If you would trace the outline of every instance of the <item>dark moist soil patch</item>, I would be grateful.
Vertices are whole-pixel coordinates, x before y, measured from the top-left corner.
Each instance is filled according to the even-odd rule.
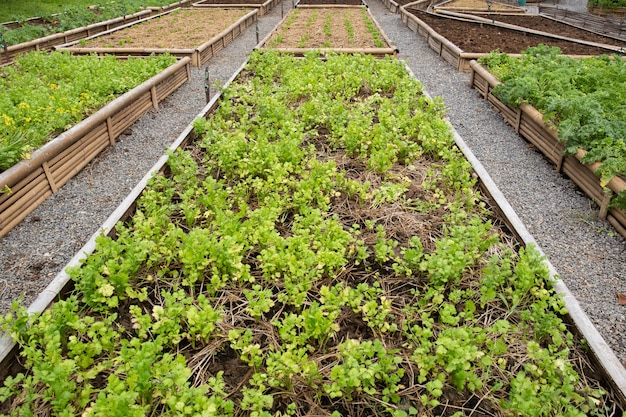
[[[540,16],[510,15],[491,15],[483,14],[478,16],[489,19],[493,19],[498,22],[510,24],[567,37],[592,42],[601,43],[626,48],[626,41],[622,41],[590,32],[586,30],[580,29],[573,26]]]
[[[434,30],[464,51],[470,53],[487,53],[497,49],[504,53],[519,53],[527,48],[536,46],[540,44],[559,47],[564,55],[588,55],[592,56],[612,53],[608,50],[562,40],[558,40],[548,37],[520,32],[515,30],[496,27],[489,24],[468,22],[440,17],[415,9],[409,9],[408,12],[419,18]]]

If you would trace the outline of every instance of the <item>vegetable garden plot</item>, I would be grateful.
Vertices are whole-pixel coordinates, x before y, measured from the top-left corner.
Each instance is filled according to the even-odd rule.
[[[322,49],[349,52],[360,52],[377,55],[389,55],[397,52],[365,6],[339,6],[335,7],[299,6],[286,15],[282,22],[261,43],[261,47],[293,53],[302,54],[311,49]]]
[[[533,144],[561,171],[569,177],[600,206],[599,214],[610,221],[620,234],[626,236],[626,152],[624,118],[621,99],[626,93],[626,61],[620,58],[607,56],[577,60],[560,54],[557,48],[531,48],[519,59],[498,53],[489,54],[480,60],[485,67],[473,62],[472,85],[503,114],[508,123]]]
[[[190,9],[177,9],[133,24],[127,27],[121,28],[83,40],[64,45],[56,49],[63,50],[68,50],[75,54],[87,54],[146,55],[166,52],[178,57],[191,57],[193,66],[199,66],[206,62],[256,20],[258,13],[256,9],[194,8]]]
[[[549,33],[560,37],[579,40],[591,43],[615,46],[626,52],[626,41],[615,39],[611,37],[605,36],[565,23],[547,17],[536,15],[529,15],[499,14],[495,13],[489,14],[450,13],[454,16],[473,19],[484,22],[493,22],[504,27],[510,26],[524,28],[530,31],[536,31],[539,33]],[[615,52],[619,52],[618,48]]]
[[[105,19],[104,15],[111,17],[105,20],[87,25],[79,22],[85,22],[84,18],[77,18],[75,14],[71,13],[67,16],[60,16],[59,26],[68,29],[58,33],[52,33],[43,37],[45,33],[54,32],[51,28],[33,33],[31,25],[27,23],[25,28],[17,28],[4,33],[7,46],[0,54],[0,65],[9,63],[17,56],[31,51],[50,50],[59,45],[89,37],[145,18],[171,9],[175,7],[182,7],[189,4],[190,0],[182,0],[175,3],[171,3],[167,6],[138,11],[130,15],[130,10],[125,11],[123,5],[116,14],[114,3],[97,7],[101,19]]]
[[[469,64],[472,59],[476,59],[493,50],[499,50],[506,53],[517,54],[526,49],[540,44],[559,47],[564,54],[576,56],[595,56],[619,51],[619,47],[605,46],[592,46],[573,39],[569,40],[559,39],[551,35],[537,35],[524,30],[519,30],[496,26],[490,23],[473,21],[441,16],[411,8],[410,5],[401,9],[401,17],[406,26],[426,38],[431,48],[458,70],[469,72],[470,68]]]
[[[0,169],[0,225],[0,236],[5,235],[27,215],[78,172],[150,108],[159,108],[157,104],[189,79],[189,58],[179,61],[168,55],[138,59],[118,60],[114,57],[76,56],[58,52],[49,53],[32,52],[19,58],[15,65],[3,68],[0,86],[4,92],[0,100]]]
[[[471,166],[456,146],[440,101],[428,99],[400,61],[363,55],[327,54],[324,61],[311,52],[302,60],[271,51],[256,51],[236,81],[225,89],[215,113],[194,123],[199,138],[169,155],[165,173],[154,177],[137,201],[135,215],[115,227],[115,238],[99,236],[94,253],[68,271],[75,283],[75,290],[38,317],[3,318],[1,327],[18,338],[25,370],[5,379],[0,412],[35,410],[54,414],[111,415],[114,410],[138,415],[289,416],[320,415],[504,415],[611,415],[618,412],[599,382],[583,372],[589,364],[579,342],[562,323],[563,303],[554,293],[548,268],[534,247],[519,248],[479,194]]]

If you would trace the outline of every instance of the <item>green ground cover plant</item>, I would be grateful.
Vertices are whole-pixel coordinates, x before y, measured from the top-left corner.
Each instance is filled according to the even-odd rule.
[[[157,74],[176,62],[176,58],[169,55],[152,56],[146,59],[138,58],[119,60],[112,56],[100,57],[94,56],[74,56],[68,53],[56,52],[32,52],[17,58],[14,64],[0,69],[0,87],[4,93],[0,96],[0,173],[23,159],[29,157],[29,153],[43,145],[107,103]]]
[[[304,60],[270,51],[255,51],[238,79],[224,89],[220,105],[211,117],[194,121],[197,141],[169,155],[167,173],[152,178],[131,219],[116,226],[116,238],[99,237],[96,251],[70,273],[76,289],[45,312],[31,317],[18,306],[0,321],[0,327],[18,341],[24,371],[6,378],[0,392],[0,415],[157,416],[460,416],[464,415],[555,416],[612,415],[610,395],[588,373],[583,344],[567,331],[562,300],[555,293],[546,265],[534,247],[519,248],[506,233],[479,192],[470,165],[456,146],[440,100],[430,100],[399,60],[362,55],[306,53]]]
[[[518,105],[523,102],[531,104],[544,115],[544,119],[557,127],[559,139],[566,144],[565,154],[575,154],[579,148],[587,151],[583,163],[602,162],[598,173],[604,185],[617,174],[626,178],[626,106],[624,100],[626,96],[626,61],[618,56],[605,56],[577,59],[561,54],[559,48],[541,45],[524,51],[519,59],[498,52],[494,52],[478,60],[503,83],[495,88],[493,93],[506,104]],[[626,209],[626,193],[621,193],[614,201],[613,205]]]
[[[616,9],[620,7],[626,7],[626,0],[589,0],[587,4],[589,7],[596,6],[603,6],[604,8],[611,9]]]
[[[38,38],[126,15],[135,13],[149,6],[164,6],[175,2],[175,0],[116,0],[98,3],[90,0],[75,0],[68,2],[37,1],[27,0],[25,1],[11,1],[0,3],[0,22],[8,22],[17,21],[21,23],[21,27],[10,29],[0,26],[0,32],[8,46],[29,41]],[[27,23],[26,20],[33,17],[42,17],[44,22]]]

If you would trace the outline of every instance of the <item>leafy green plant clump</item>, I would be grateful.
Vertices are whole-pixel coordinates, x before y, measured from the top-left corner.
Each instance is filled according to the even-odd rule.
[[[519,59],[495,51],[479,60],[501,83],[492,92],[506,104],[518,105],[523,102],[531,104],[544,115],[545,120],[557,126],[559,139],[566,143],[565,154],[575,154],[579,148],[588,152],[582,161],[586,163],[601,162],[601,167],[596,171],[604,185],[617,174],[626,177],[626,107],[623,102],[626,95],[626,61],[620,57],[603,56],[580,59],[572,58],[561,54],[559,48],[541,45],[524,51]],[[614,205],[626,209],[626,193],[621,193],[614,201]]]
[[[588,7],[597,6],[602,6],[603,8],[610,9],[616,9],[620,7],[626,7],[626,0],[589,0],[587,3]]]
[[[609,397],[598,382],[585,375],[582,345],[565,329],[563,302],[554,292],[547,267],[533,247],[517,248],[506,235],[479,193],[470,165],[456,146],[440,101],[428,99],[400,61],[361,55],[307,53],[303,60],[269,51],[255,51],[239,79],[224,89],[221,104],[212,116],[194,122],[198,140],[186,149],[170,153],[167,173],[154,177],[138,202],[133,218],[116,226],[116,238],[99,237],[96,251],[79,266],[69,269],[76,290],[42,314],[31,316],[17,306],[0,324],[19,344],[24,372],[6,378],[0,392],[0,412],[16,415],[159,416],[460,416],[465,415],[560,416],[608,415]]]
[[[164,6],[175,2],[175,0],[124,0],[118,1],[114,0],[100,3],[88,1],[83,5],[64,6],[60,5],[54,13],[41,13],[42,2],[36,2],[35,7],[17,6],[15,2],[11,2],[9,10],[3,13],[4,19],[0,19],[1,22],[10,21],[23,22],[20,27],[13,29],[4,28],[0,29],[8,46],[30,41],[38,38],[108,20],[138,12],[147,6]],[[29,24],[26,20],[33,17],[41,17],[43,21]],[[30,14],[33,10],[37,10],[37,14]]]
[[[68,53],[55,52],[51,53],[39,52],[32,52],[19,57],[14,64],[0,69],[0,89],[4,92],[0,97],[0,172],[9,168],[58,135],[100,108],[106,103],[128,91],[157,74],[176,62],[176,58],[169,55],[152,56],[146,59],[138,58],[119,60],[112,56],[101,57],[95,56],[74,56]]]

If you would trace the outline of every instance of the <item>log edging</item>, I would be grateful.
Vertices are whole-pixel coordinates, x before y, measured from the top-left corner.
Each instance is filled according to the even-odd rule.
[[[31,158],[20,162],[0,174],[0,189],[10,188],[11,192],[0,194],[0,238],[5,235],[46,199],[64,185],[68,180],[74,176],[105,148],[114,143],[116,138],[151,108],[157,109],[160,102],[189,80],[190,58],[183,58],[160,73],[107,104],[95,113],[86,118],[45,145],[32,153]]]
[[[554,125],[545,122],[542,114],[530,104],[522,103],[519,107],[505,104],[492,94],[492,90],[500,83],[490,72],[476,61],[472,61],[470,65],[471,69],[470,87],[476,89],[483,98],[488,101],[517,132],[541,151],[546,158],[555,165],[556,170],[566,175],[594,201],[599,205],[598,217],[609,221],[622,236],[626,237],[626,212],[621,209],[609,207],[613,194],[626,190],[626,181],[618,176],[612,178],[604,187],[595,173],[602,163],[584,164],[581,161],[586,152],[581,149],[574,155],[563,156],[565,145],[558,138],[558,132]]]

